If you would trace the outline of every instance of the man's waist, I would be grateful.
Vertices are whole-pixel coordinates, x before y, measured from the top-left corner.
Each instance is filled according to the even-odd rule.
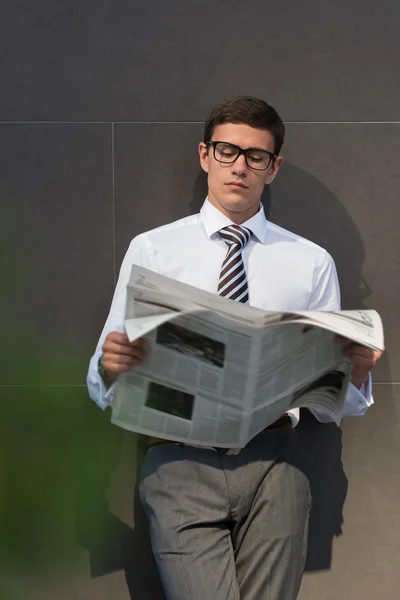
[[[289,424],[293,424],[289,415],[285,413],[285,414],[265,428],[263,431],[272,429],[283,426]],[[146,445],[149,447],[157,444],[167,443],[171,441],[166,439],[148,436],[146,439]],[[215,447],[211,446],[200,446],[206,449],[215,449]],[[190,442],[183,444],[190,446]]]

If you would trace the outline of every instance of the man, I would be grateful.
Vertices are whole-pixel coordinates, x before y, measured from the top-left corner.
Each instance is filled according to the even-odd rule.
[[[192,285],[263,309],[280,310],[338,310],[340,301],[338,283],[333,259],[322,248],[267,221],[260,201],[264,186],[274,180],[282,163],[280,152],[284,136],[284,126],[277,112],[262,100],[245,97],[223,103],[212,109],[205,124],[204,140],[199,145],[200,164],[208,176],[208,196],[200,213],[140,235],[133,240],[124,259],[109,315],[89,369],[88,384],[91,397],[103,407],[111,403],[117,376],[131,369],[145,357],[146,346],[142,339],[129,344],[123,325],[126,290],[132,264],[137,264]],[[141,473],[140,494],[149,522],[153,549],[167,598],[173,600],[294,600],[297,596],[305,561],[309,505],[309,489],[294,428],[300,416],[295,409],[255,437],[238,453],[215,448],[203,448],[151,439]],[[354,345],[347,351],[354,364],[352,379],[344,409],[344,415],[362,415],[372,402],[369,372],[381,354]],[[316,413],[318,420],[329,421],[327,415]]]

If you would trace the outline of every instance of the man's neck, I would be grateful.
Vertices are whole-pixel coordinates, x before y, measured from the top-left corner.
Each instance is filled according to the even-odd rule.
[[[240,225],[244,223],[250,219],[258,213],[260,209],[260,202],[258,205],[249,207],[248,209],[241,211],[231,211],[212,198],[208,197],[210,204],[220,212],[230,219],[234,224]]]
[[[254,216],[258,212],[259,208],[255,211],[250,212],[252,213],[240,212],[232,212],[226,211],[228,212],[224,213],[234,224],[239,225],[240,225],[246,222]]]

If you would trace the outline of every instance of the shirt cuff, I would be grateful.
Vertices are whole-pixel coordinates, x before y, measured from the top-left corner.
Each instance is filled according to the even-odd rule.
[[[343,417],[348,416],[361,416],[365,414],[367,410],[374,402],[372,394],[372,379],[370,374],[367,381],[358,390],[351,382],[349,385],[348,390],[343,409]]]
[[[101,408],[104,410],[112,404],[115,392],[115,382],[109,387],[107,387],[97,370],[98,359],[101,353],[102,352],[97,352],[91,359],[87,376],[87,385],[90,398]]]
[[[372,394],[372,383],[371,374],[368,379],[358,390],[352,383],[349,384],[341,416],[343,418],[347,416],[361,416],[365,414],[367,410],[374,402]],[[325,423],[333,422],[332,421],[331,417],[327,414],[321,411],[313,409],[309,409],[318,421]]]
[[[106,388],[106,391],[104,395],[104,402],[108,405],[106,406],[111,406],[114,398],[116,387],[116,382],[112,383],[107,389],[105,385],[102,381],[104,387]]]

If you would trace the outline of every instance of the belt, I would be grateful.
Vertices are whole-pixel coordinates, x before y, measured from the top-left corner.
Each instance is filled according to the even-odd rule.
[[[222,448],[210,446],[202,446],[194,444],[189,444],[176,442],[182,445],[197,447],[203,449],[213,450],[221,453],[230,454],[238,454],[242,448]],[[262,431],[264,431],[280,427],[288,424],[292,424],[290,416],[287,414],[285,414],[268,426]],[[171,441],[163,439],[151,437],[146,438],[146,444],[148,448],[156,444],[171,443]]]

